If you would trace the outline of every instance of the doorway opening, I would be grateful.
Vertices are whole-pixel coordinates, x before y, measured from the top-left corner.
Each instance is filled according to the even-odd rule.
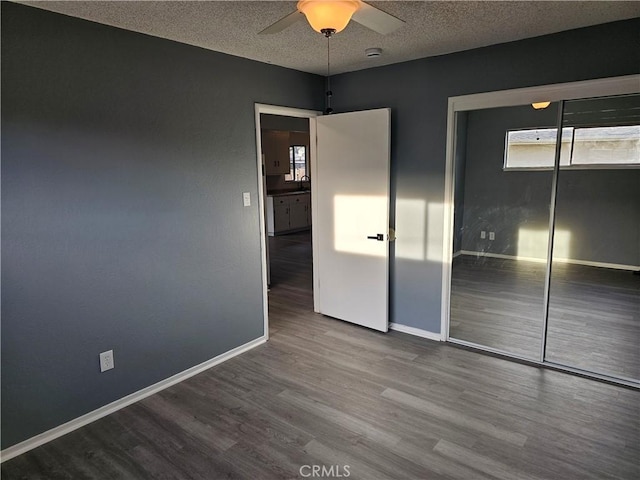
[[[267,246],[278,233],[295,233],[304,229],[292,227],[292,217],[308,215],[308,208],[298,208],[296,214],[292,205],[305,205],[305,195],[310,196],[311,218],[313,297],[313,312],[384,332],[388,331],[388,274],[389,242],[394,241],[389,229],[390,109],[350,112],[319,117],[317,112],[256,105],[256,127],[259,171],[263,171],[263,162],[268,163],[260,187],[262,244],[264,248],[263,269],[265,328],[264,336],[268,337],[268,308],[267,287],[271,273],[268,268],[271,263]],[[270,118],[263,114],[306,118],[309,126],[308,167],[306,163],[306,153],[297,142],[291,144],[292,133],[269,133],[260,126]],[[288,192],[282,197],[267,194],[269,190],[267,182],[281,186],[287,183],[287,176],[296,184],[293,188],[306,185],[307,169],[310,173],[309,192]],[[277,137],[273,143],[281,156],[269,154],[269,144],[262,141],[264,137]],[[268,171],[284,176],[279,180],[268,180]]]
[[[256,104],[256,130],[258,161],[258,171],[262,173],[259,188],[263,258],[264,333],[268,339],[269,311],[287,309],[301,310],[307,313],[313,309],[312,203],[312,168],[315,152],[315,124],[312,120],[319,112],[291,108]]]

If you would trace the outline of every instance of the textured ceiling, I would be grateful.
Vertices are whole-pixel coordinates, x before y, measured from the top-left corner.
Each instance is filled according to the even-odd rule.
[[[362,69],[516,40],[592,25],[640,16],[640,1],[375,1],[367,2],[404,20],[406,24],[394,33],[385,36],[376,33],[354,22],[331,40],[331,54],[332,74]],[[19,1],[24,4],[217,51],[308,72],[326,75],[326,38],[312,30],[304,20],[280,33],[271,35],[257,35],[261,30],[295,10],[296,1],[222,1]],[[383,48],[383,56],[373,59],[365,58],[364,50],[370,47]]]

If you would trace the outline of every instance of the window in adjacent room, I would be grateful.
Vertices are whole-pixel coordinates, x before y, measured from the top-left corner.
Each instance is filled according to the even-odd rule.
[[[302,145],[289,146],[289,152],[290,172],[285,175],[285,181],[300,181],[309,179],[308,177],[307,146]]]

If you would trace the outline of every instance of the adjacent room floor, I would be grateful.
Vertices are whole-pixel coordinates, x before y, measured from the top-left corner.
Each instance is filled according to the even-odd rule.
[[[2,479],[84,479],[210,479],[229,478],[262,479],[303,478],[316,465],[354,479],[564,479],[640,479],[640,392],[562,373],[528,366],[396,332],[382,334],[312,313],[310,237],[308,233],[271,238],[272,286],[270,293],[270,342],[2,465]]]

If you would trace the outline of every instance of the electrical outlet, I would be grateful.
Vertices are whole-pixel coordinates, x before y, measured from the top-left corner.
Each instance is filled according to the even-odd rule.
[[[480,236],[481,239],[485,239],[486,237],[486,231],[481,231]]]
[[[495,240],[495,232],[489,232],[489,240]]]
[[[113,350],[108,350],[110,351],[103,352],[99,354],[100,360],[100,371],[103,372],[114,368],[114,361]]]
[[[251,205],[251,201],[250,192],[243,192],[243,203],[244,207],[247,207]]]

